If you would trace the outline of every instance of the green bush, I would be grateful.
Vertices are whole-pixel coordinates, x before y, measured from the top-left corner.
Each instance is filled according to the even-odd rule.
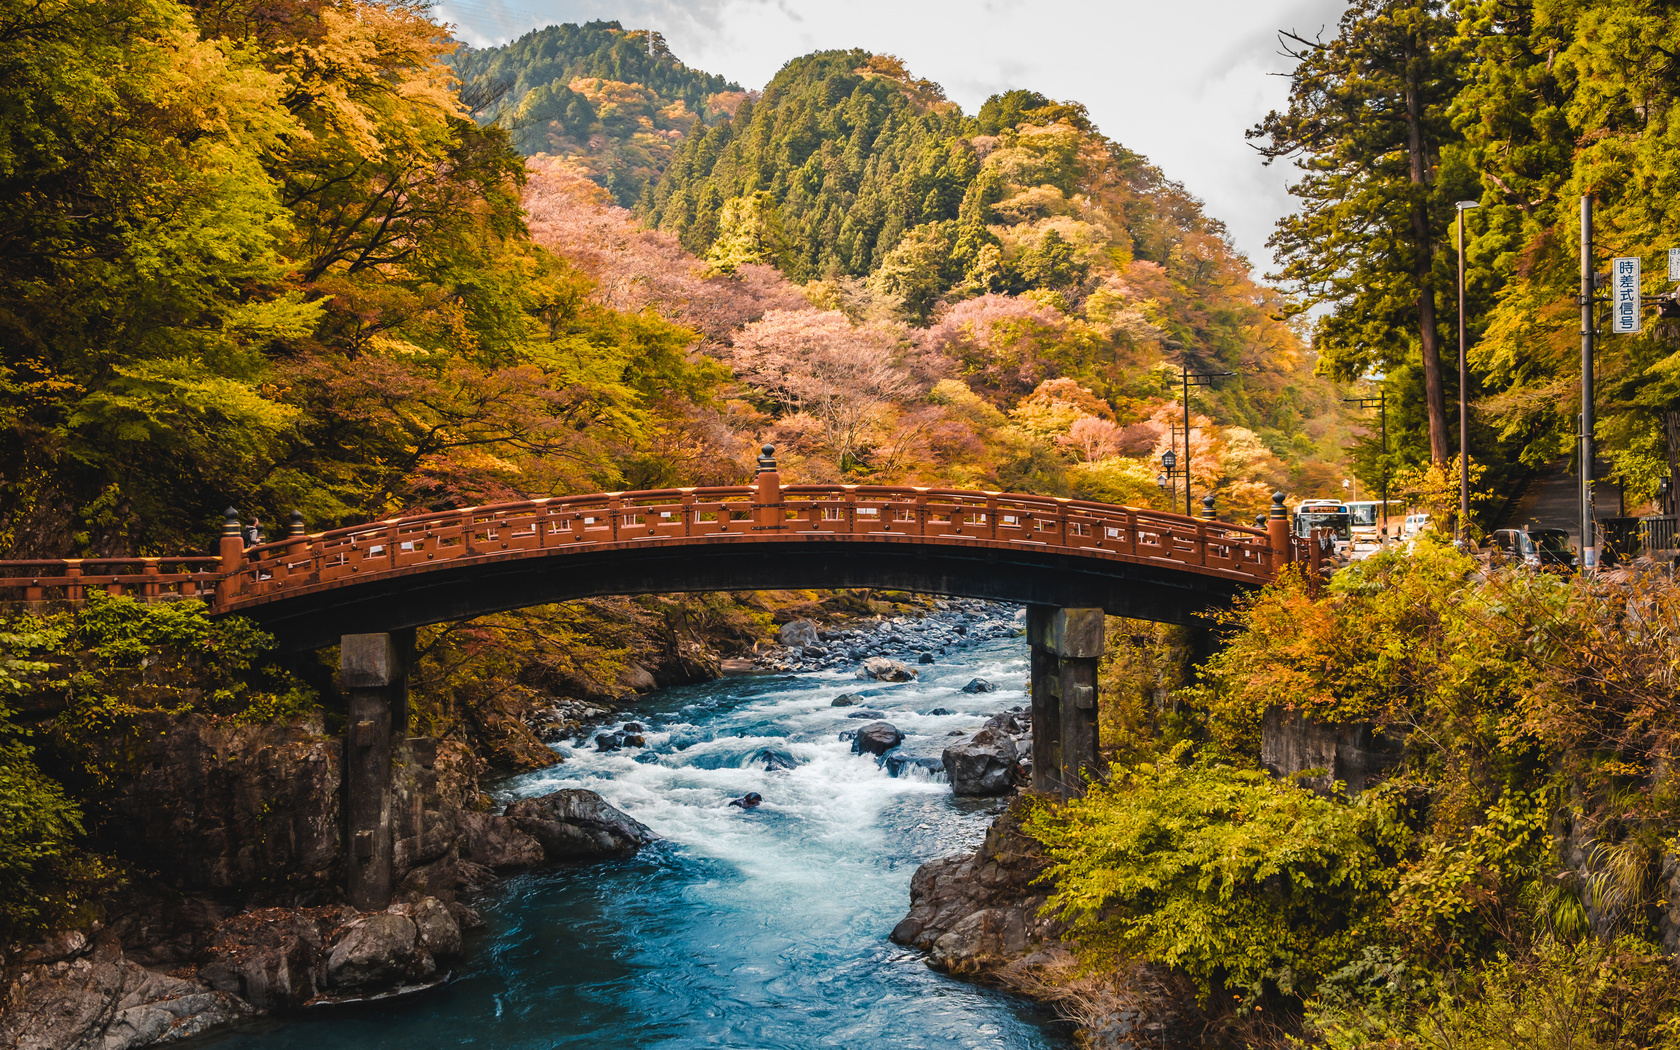
[[[1205,762],[1181,766],[1182,745],[1157,764],[1137,766],[1062,807],[1035,807],[1025,826],[1056,862],[1048,874],[1057,887],[1049,902],[1070,924],[1084,959],[1099,966],[1137,957],[1176,969],[1196,980],[1204,997],[1225,989],[1250,1000],[1273,988],[1288,995],[1311,991],[1326,974],[1344,965],[1381,932],[1384,906],[1395,879],[1394,858],[1407,836],[1387,805],[1374,799],[1347,805],[1272,779],[1262,771]]]
[[[1329,979],[1306,1013],[1306,1032],[1312,1043],[1336,1050],[1383,1046],[1436,1050],[1505,1050],[1516,1046],[1538,1050],[1636,1050],[1675,1046],[1680,1040],[1680,986],[1674,981],[1671,961],[1654,946],[1630,937],[1607,943],[1589,938],[1572,944],[1545,938],[1530,950],[1497,954],[1477,968],[1439,974],[1414,973],[1382,952],[1373,951]]]

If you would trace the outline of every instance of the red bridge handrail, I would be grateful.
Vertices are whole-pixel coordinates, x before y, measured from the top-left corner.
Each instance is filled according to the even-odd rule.
[[[83,599],[91,588],[153,600],[198,596],[223,613],[294,594],[477,560],[648,545],[852,540],[1016,547],[1167,567],[1244,582],[1265,584],[1295,553],[1290,543],[1277,550],[1269,531],[1153,510],[1056,497],[906,486],[780,485],[775,472],[764,472],[756,485],[666,489],[553,497],[418,514],[307,534],[296,516],[287,536],[245,549],[232,517],[218,557],[79,559],[0,562],[0,596],[32,602]]]

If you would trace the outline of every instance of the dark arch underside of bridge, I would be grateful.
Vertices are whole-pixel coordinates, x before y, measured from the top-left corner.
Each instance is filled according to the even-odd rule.
[[[763,542],[621,545],[588,551],[559,551],[547,556],[486,556],[415,572],[381,574],[365,581],[237,602],[228,612],[251,618],[275,634],[280,651],[297,652],[337,644],[342,635],[394,631],[541,604],[601,596],[717,591],[871,588],[1059,607],[1100,607],[1110,614],[1178,624],[1228,604],[1245,583],[1177,565],[1155,565],[1015,548],[967,547],[905,541]]]

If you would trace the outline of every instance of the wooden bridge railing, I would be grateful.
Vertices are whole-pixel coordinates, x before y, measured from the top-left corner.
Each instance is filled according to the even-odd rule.
[[[105,559],[55,559],[0,562],[0,599],[29,602],[56,601],[81,602],[94,590],[114,595],[128,595],[148,600],[195,597],[213,602],[217,585],[226,576],[222,558],[210,556],[109,558]]]
[[[1253,583],[1271,581],[1281,564],[1301,555],[1282,529],[1263,530],[1139,508],[1051,497],[913,487],[842,485],[781,485],[773,467],[760,474],[756,485],[655,490],[549,498],[413,515],[307,535],[295,512],[286,536],[246,549],[231,510],[218,557],[0,562],[0,600],[81,600],[91,588],[149,599],[200,597],[222,612],[295,589],[340,585],[375,576],[413,572],[464,559],[668,543],[820,541],[832,537],[891,542],[899,537],[938,544],[1023,547],[1161,565]]]

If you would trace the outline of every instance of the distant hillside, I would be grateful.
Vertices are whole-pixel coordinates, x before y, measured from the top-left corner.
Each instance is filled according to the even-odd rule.
[[[597,21],[581,25],[567,24],[534,31],[501,48],[462,49],[450,61],[462,81],[462,96],[480,123],[496,122],[510,130],[515,147],[527,155],[547,154],[575,159],[624,206],[634,205],[648,182],[660,174],[693,127],[709,127],[728,117],[748,96],[739,86],[721,77],[688,68],[670,53],[659,34],[625,29],[616,21]]]
[[[1020,296],[1075,323],[1082,335],[1064,348],[1055,367],[1117,402],[1158,396],[1160,364],[1243,373],[1218,384],[1211,399],[1222,417],[1271,433],[1277,448],[1304,418],[1323,410],[1301,355],[1298,339],[1280,320],[1276,293],[1251,281],[1247,265],[1195,199],[1142,158],[1097,133],[1082,106],[1019,90],[987,100],[977,116],[967,116],[931,82],[916,79],[894,58],[853,50],[815,53],[793,60],[729,121],[689,138],[639,209],[642,217],[724,271],[741,262],[771,262],[795,281],[828,280],[840,292],[860,286],[916,325],[989,296]],[[977,387],[1017,397],[1033,380],[978,349],[965,367]]]

